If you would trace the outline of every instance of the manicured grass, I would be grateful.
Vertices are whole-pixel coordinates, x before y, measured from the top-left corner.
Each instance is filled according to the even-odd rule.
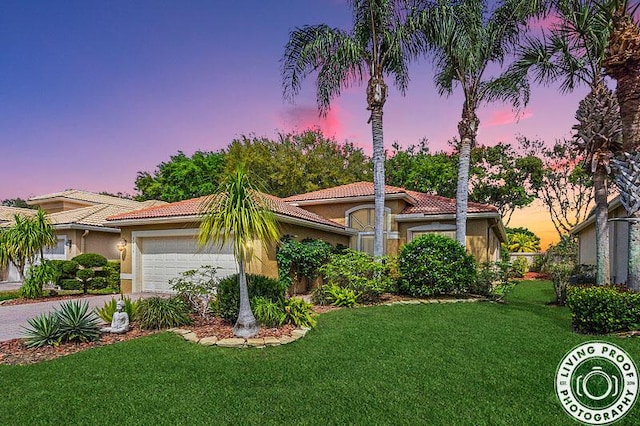
[[[17,291],[4,291],[0,292],[0,301],[4,300],[8,300],[18,298],[19,296]]]
[[[568,310],[544,305],[553,297],[549,282],[522,282],[510,297],[508,304],[476,303],[387,306],[336,311],[320,316],[317,328],[302,340],[286,346],[266,349],[237,350],[194,345],[168,333],[91,350],[38,365],[19,367],[0,366],[1,394],[0,411],[3,424],[339,424],[518,425],[577,425],[565,414],[554,396],[554,376],[558,362],[572,346],[595,337],[572,334]],[[636,361],[640,362],[640,340],[598,336],[625,348]],[[640,424],[640,407],[636,407],[620,424]]]

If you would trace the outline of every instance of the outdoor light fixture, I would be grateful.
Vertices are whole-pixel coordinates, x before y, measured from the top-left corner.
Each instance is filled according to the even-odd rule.
[[[127,240],[123,238],[121,238],[117,244],[117,247],[118,251],[122,253],[123,252],[126,250]]]
[[[66,246],[69,248],[73,247],[72,246],[72,240],[70,239],[69,238],[66,242]]]

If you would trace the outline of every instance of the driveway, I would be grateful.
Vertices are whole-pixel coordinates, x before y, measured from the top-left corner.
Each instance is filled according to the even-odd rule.
[[[70,299],[8,306],[0,305],[0,341],[23,337],[23,328],[28,326],[28,320],[42,313],[51,311],[59,307],[61,303],[71,300],[79,300],[88,302],[90,308],[103,307],[104,303],[114,297],[119,298],[118,294],[113,295],[100,295],[92,296],[76,299]],[[150,295],[141,293],[128,295],[132,299],[138,299],[142,297],[147,297]]]

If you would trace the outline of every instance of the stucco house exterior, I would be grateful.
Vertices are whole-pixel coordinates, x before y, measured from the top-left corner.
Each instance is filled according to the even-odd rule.
[[[45,257],[49,259],[70,259],[80,254],[89,252],[101,254],[108,259],[120,259],[120,254],[116,247],[120,239],[120,229],[107,225],[106,218],[118,214],[166,203],[156,200],[141,202],[128,199],[78,190],[67,190],[65,191],[37,196],[26,201],[29,205],[43,209],[52,224],[57,236],[57,247],[45,248]],[[30,209],[7,207],[0,207],[0,226],[11,226],[14,214],[31,215],[35,214],[35,210]],[[0,280],[9,281],[19,281],[19,273],[11,266],[4,271],[0,271]]]
[[[220,277],[236,273],[237,266],[231,247],[213,247],[199,248],[195,238],[198,232],[200,207],[204,197],[115,215],[107,218],[107,222],[121,230],[121,235],[127,242],[121,266],[121,287],[124,292],[154,291],[169,292],[168,281],[183,272],[206,264],[216,266]],[[334,245],[341,244],[361,251],[372,252],[374,213],[374,188],[371,182],[360,182],[280,199],[270,195],[263,194],[269,201],[279,223],[281,235],[289,235],[295,239],[315,238],[324,240]],[[396,255],[403,244],[424,233],[438,233],[455,238],[455,200],[389,186],[385,187],[385,250],[387,255]],[[467,249],[479,262],[499,259],[500,243],[507,239],[499,213],[495,207],[469,202],[467,233]],[[247,266],[250,272],[277,277],[276,245],[263,250],[258,242],[253,242],[257,258]]]
[[[624,219],[628,217],[627,213],[618,196],[613,199],[609,202],[608,214],[609,222],[609,253],[611,280],[613,284],[625,283],[627,278],[629,229],[628,224]],[[570,234],[576,236],[578,241],[578,260],[579,264],[590,265],[596,265],[596,244],[595,215],[591,212],[587,219],[575,226],[570,232]]]

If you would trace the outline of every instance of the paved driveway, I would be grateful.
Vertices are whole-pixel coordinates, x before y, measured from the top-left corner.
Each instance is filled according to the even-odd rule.
[[[42,313],[51,311],[59,307],[59,305],[67,300],[57,301],[45,302],[8,306],[0,305],[0,341],[23,337],[23,327],[28,325],[28,320]],[[105,301],[111,300],[112,296],[118,298],[120,295],[101,295],[91,296],[79,299],[89,303],[90,308],[98,307],[102,307]],[[133,299],[148,296],[147,294],[133,294],[129,296]],[[66,299],[69,300],[77,300],[75,299]]]

